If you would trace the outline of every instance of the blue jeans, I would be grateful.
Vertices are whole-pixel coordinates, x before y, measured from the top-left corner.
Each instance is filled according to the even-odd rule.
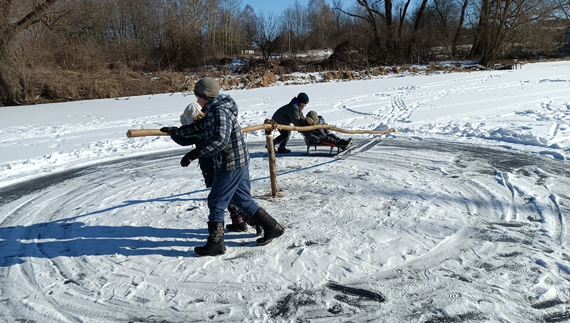
[[[246,167],[227,173],[219,174],[215,174],[211,190],[208,196],[208,206],[210,211],[208,221],[213,222],[223,222],[226,210],[230,201],[231,201],[250,219],[259,208],[258,204],[251,198],[250,190],[249,165],[244,166]]]

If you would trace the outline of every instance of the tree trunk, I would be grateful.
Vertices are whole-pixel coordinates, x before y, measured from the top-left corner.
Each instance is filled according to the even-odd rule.
[[[452,58],[457,58],[458,56],[458,50],[457,48],[462,27],[463,28],[467,7],[469,3],[469,0],[464,0],[462,5],[460,17],[458,25],[452,42],[451,49],[452,50],[451,54]]]
[[[20,79],[12,61],[8,54],[5,54],[5,51],[0,51],[0,106],[21,104],[24,100],[23,86],[22,85]]]
[[[12,0],[0,0],[0,105],[13,105],[23,103],[25,97],[22,84],[9,52],[10,45],[19,32],[38,22],[38,18],[48,10],[48,8],[59,0],[45,0],[36,4],[34,8],[27,14],[22,17],[18,20],[14,20],[10,16],[12,9]]]
[[[410,62],[413,62],[413,48],[415,47],[417,39],[417,35],[419,30],[421,26],[421,21],[425,12],[427,5],[428,0],[422,0],[421,4],[416,17],[413,28],[412,33],[411,39],[410,39],[407,50],[406,55]]]
[[[487,45],[486,40],[487,42],[488,26],[489,21],[490,7],[489,0],[482,0],[481,5],[481,9],[479,13],[479,20],[478,24],[475,28],[474,38],[472,47],[469,54],[469,57],[474,58],[483,54]]]

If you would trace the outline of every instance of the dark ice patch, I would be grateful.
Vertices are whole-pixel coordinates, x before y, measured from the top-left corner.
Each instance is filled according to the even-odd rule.
[[[558,299],[553,299],[555,300],[550,300],[534,304],[531,305],[532,308],[537,309],[544,309],[553,307],[560,304],[564,304],[564,302]]]
[[[324,245],[329,241],[316,241],[308,240],[306,241],[296,242],[286,248],[289,249],[294,249],[298,248],[307,247],[315,245]]]
[[[570,318],[570,312],[561,312],[557,313],[554,313],[544,316],[543,320],[548,323],[553,322],[564,322],[569,320]]]
[[[424,323],[453,323],[464,322],[481,321],[485,321],[488,319],[481,313],[469,312],[467,313],[461,314],[453,316],[444,315],[435,317],[429,319]]]
[[[381,303],[386,301],[385,297],[378,293],[363,289],[350,287],[331,282],[326,285],[326,287],[332,290],[340,292],[344,294],[361,297],[364,298]]]
[[[515,257],[523,254],[520,252],[514,251],[516,252],[507,253],[503,253],[499,254],[499,256],[507,258],[511,257]]]
[[[496,225],[504,227],[516,228],[525,226],[529,226],[528,225],[527,223],[513,222],[491,222],[488,224],[495,225]]]
[[[287,318],[295,314],[299,308],[304,307],[310,306],[314,306],[317,302],[317,294],[311,291],[301,290],[297,290],[289,294],[279,301],[278,301],[276,306],[269,310],[272,318],[283,317]]]
[[[329,312],[333,314],[340,314],[342,311],[342,309],[340,305],[337,304],[327,310]]]
[[[471,283],[472,281],[471,279],[465,276],[454,273],[449,275],[443,275],[445,276],[459,280],[464,282]]]

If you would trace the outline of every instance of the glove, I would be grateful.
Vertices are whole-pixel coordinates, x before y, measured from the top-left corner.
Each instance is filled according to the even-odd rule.
[[[204,118],[205,116],[205,115],[201,110],[193,119],[194,122],[198,121]]]
[[[195,149],[189,152],[182,158],[180,163],[182,167],[187,167],[191,162],[199,157],[199,152]]]
[[[163,127],[159,129],[161,130],[159,131],[166,133],[170,135],[174,135],[176,131],[179,128],[175,127]]]

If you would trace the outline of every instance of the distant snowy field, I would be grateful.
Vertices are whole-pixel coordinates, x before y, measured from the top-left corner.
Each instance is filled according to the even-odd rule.
[[[323,150],[306,155],[299,133],[293,133],[292,154],[277,158],[278,184],[282,198],[266,198],[271,188],[263,131],[246,134],[251,157],[252,194],[265,209],[286,226],[286,234],[266,247],[256,247],[253,231],[245,234],[226,233],[227,254],[217,257],[194,257],[193,248],[206,242],[207,192],[197,165],[181,168],[178,161],[186,151],[166,137],[126,138],[126,130],[179,125],[179,115],[195,96],[181,93],[31,106],[0,108],[0,322],[187,322],[207,320],[225,322],[339,322],[352,321],[413,322],[560,322],[570,320],[570,254],[568,250],[570,201],[570,61],[527,64],[522,69],[418,76],[394,75],[370,80],[225,91],[238,102],[241,126],[260,124],[300,91],[308,93],[311,101],[305,111],[316,110],[328,123],[344,129],[383,130],[394,126],[398,132],[385,136],[353,135],[356,147],[336,157]]]

